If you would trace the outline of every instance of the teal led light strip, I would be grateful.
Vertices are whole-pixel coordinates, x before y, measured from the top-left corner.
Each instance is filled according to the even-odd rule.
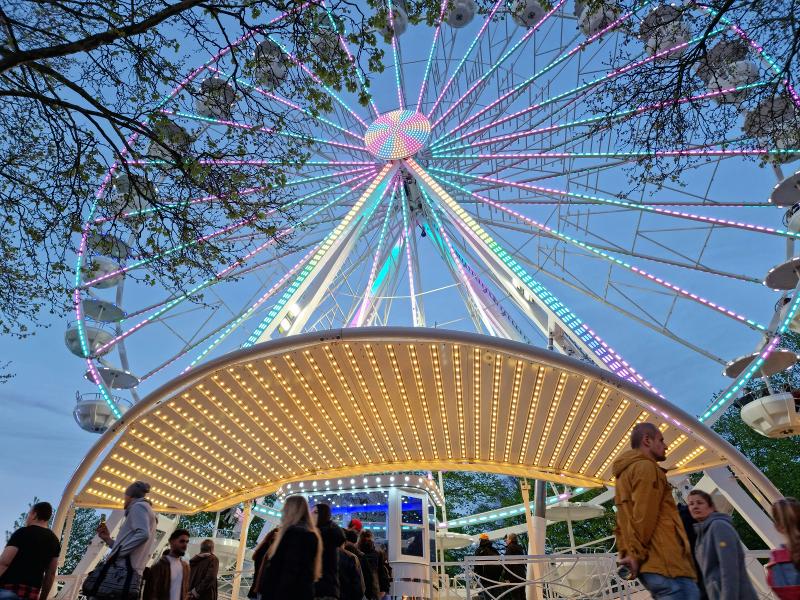
[[[646,271],[593,246],[525,216],[494,201],[487,199],[443,178],[432,175],[438,181],[482,201],[486,204],[503,211],[523,222],[591,253],[619,266],[648,279],[686,298],[718,312],[725,316],[744,324],[755,330],[762,331],[768,330],[765,326],[689,291],[666,280],[651,274]]]
[[[260,337],[294,296],[297,291],[303,283],[315,269],[335,243],[349,227],[351,223],[361,211],[365,203],[379,187],[383,188],[378,198],[382,198],[388,186],[387,177],[390,172],[396,171],[397,166],[391,163],[387,163],[347,214],[337,226],[337,227],[328,234],[317,251],[294,281],[242,346],[242,348],[250,347],[258,341]],[[373,208],[377,207],[378,201]]]
[[[640,375],[615,351],[607,344],[553,294],[549,290],[536,280],[501,246],[456,202],[445,192],[433,178],[412,159],[408,159],[406,163],[445,203],[448,207],[502,263],[532,293],[594,354],[597,359],[611,371],[624,378],[655,391],[653,387]]]
[[[183,372],[185,372],[193,367],[252,315],[261,305],[280,289],[285,282],[298,271],[313,254],[318,250],[319,246],[315,246],[271,288],[243,313],[229,324],[227,328],[207,347],[197,356],[193,359],[189,365]],[[345,192],[339,195],[329,202],[314,211],[315,214],[334,205],[347,196],[353,193],[366,184],[366,180],[352,189]]]

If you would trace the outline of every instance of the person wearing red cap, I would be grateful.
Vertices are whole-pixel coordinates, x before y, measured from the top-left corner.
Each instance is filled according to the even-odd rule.
[[[362,531],[363,525],[360,519],[356,518],[352,518],[347,525],[347,529],[351,529],[359,533]]]

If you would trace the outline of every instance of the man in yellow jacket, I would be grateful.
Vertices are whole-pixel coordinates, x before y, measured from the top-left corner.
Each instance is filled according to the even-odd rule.
[[[619,563],[628,567],[633,577],[637,577],[655,600],[699,600],[699,592],[689,544],[664,470],[657,465],[666,459],[666,447],[662,433],[651,423],[639,423],[633,429],[631,436],[631,449],[618,457],[613,464],[613,473],[616,479],[615,498],[617,526],[615,532],[620,559]]]

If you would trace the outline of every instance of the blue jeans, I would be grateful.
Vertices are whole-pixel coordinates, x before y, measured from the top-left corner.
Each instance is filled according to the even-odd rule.
[[[699,589],[694,580],[686,577],[670,578],[654,573],[640,573],[637,578],[650,593],[654,600],[699,600],[700,596]]]
[[[12,591],[0,588],[0,600],[21,600],[19,596]]]

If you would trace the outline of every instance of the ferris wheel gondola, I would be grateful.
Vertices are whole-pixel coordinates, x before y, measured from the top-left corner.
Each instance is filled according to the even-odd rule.
[[[590,326],[578,313],[609,323],[611,338],[627,326],[654,344],[647,353],[667,365],[698,360],[717,373],[736,344],[719,345],[683,321],[711,322],[748,352],[753,342],[771,344],[777,331],[741,300],[743,289],[774,305],[755,270],[781,259],[744,256],[748,238],[776,251],[800,238],[797,227],[773,228],[772,205],[788,206],[795,180],[780,184],[771,197],[735,198],[719,184],[720,172],[749,155],[773,164],[793,158],[791,137],[773,110],[795,111],[791,93],[742,118],[746,140],[736,131],[712,144],[654,151],[614,145],[616,128],[634,119],[645,119],[658,105],[634,106],[613,116],[595,114],[587,97],[601,94],[622,72],[604,63],[619,37],[637,30],[639,55],[627,69],[645,68],[696,44],[687,6],[659,5],[622,14],[609,7],[559,2],[547,7],[533,0],[498,0],[482,15],[473,1],[457,0],[428,31],[411,24],[405,3],[387,2],[386,51],[389,68],[370,88],[350,49],[343,19],[327,8],[313,15],[307,47],[294,48],[279,33],[239,40],[199,68],[168,96],[153,118],[157,140],[136,140],[133,155],[117,166],[99,196],[115,194],[125,218],[146,220],[153,200],[163,200],[162,182],[153,180],[150,166],[193,155],[204,141],[242,130],[260,135],[248,107],[256,100],[286,114],[286,129],[269,129],[269,135],[308,142],[308,158],[286,169],[287,215],[276,212],[273,236],[234,219],[182,243],[199,246],[213,240],[238,244],[234,258],[205,280],[162,288],[144,284],[155,261],[172,260],[172,248],[139,257],[132,242],[95,215],[86,221],[76,271],[76,324],[68,330],[68,349],[87,362],[88,376],[116,418],[119,393],[135,394],[165,374],[189,370],[216,353],[303,331],[393,323],[474,329],[486,334],[539,343],[598,365],[652,390],[653,384],[602,337],[601,326]],[[771,65],[738,28],[730,27],[709,53],[709,68],[698,71],[700,98],[718,100],[708,110],[745,97]],[[649,186],[639,194],[622,192],[625,170],[654,155],[665,159],[689,157],[705,192],[669,185]],[[358,90],[334,90],[315,72],[320,54],[348,56]],[[331,102],[324,113],[280,90],[296,72]],[[211,166],[269,167],[285,160],[247,149],[237,158],[203,158]],[[712,420],[738,393],[742,379],[752,377],[754,354],[737,367],[735,388],[703,418]],[[769,274],[767,286],[789,291],[798,287],[793,265]],[[233,56],[250,70],[233,78]],[[537,61],[522,60],[526,52],[537,53]],[[245,182],[240,193],[256,193]]]

